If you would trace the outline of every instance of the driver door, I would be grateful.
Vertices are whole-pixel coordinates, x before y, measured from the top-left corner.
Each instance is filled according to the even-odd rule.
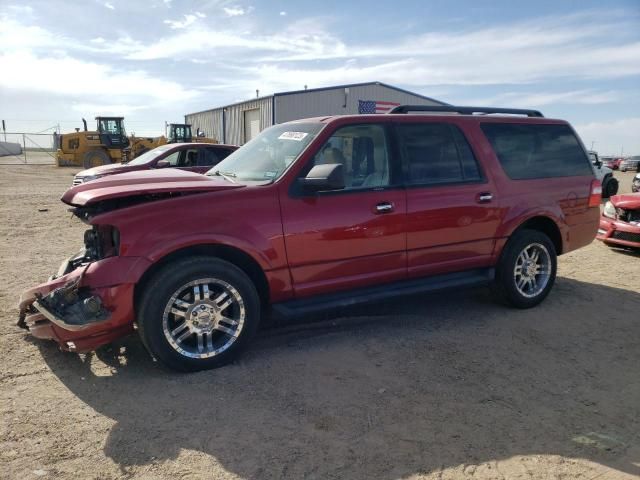
[[[406,278],[406,194],[399,181],[400,167],[398,160],[391,153],[388,130],[383,124],[360,124],[338,128],[303,170],[302,177],[314,166],[323,163],[342,163],[345,174],[345,188],[341,190],[315,193],[310,194],[292,189],[281,194],[281,204],[284,234],[292,281],[296,296],[301,297],[399,280]]]

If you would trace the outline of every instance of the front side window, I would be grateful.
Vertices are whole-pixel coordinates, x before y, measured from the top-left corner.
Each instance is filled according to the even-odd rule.
[[[184,150],[180,152],[182,154],[179,162],[179,166],[185,168],[192,168],[198,166],[198,159],[199,153],[198,149],[187,149],[189,150]]]
[[[207,175],[215,175],[219,172],[233,178],[237,181],[276,181],[301,154],[322,129],[325,124],[319,123],[292,122],[271,127],[264,130],[258,135],[207,172]]]
[[[355,125],[339,128],[320,149],[314,157],[311,167],[316,165],[342,163],[345,177],[345,189],[385,187],[389,185],[391,179],[389,152],[384,126],[373,124]]]
[[[478,165],[468,143],[461,132],[455,125],[435,123],[422,123],[418,124],[398,124],[396,128],[401,146],[408,163],[408,174],[407,183],[414,185],[429,185],[476,182],[482,179]]]
[[[567,125],[523,124],[501,123],[482,123],[480,127],[491,144],[506,174],[512,179],[527,179],[593,175],[589,159],[572,129]]]
[[[175,167],[179,166],[179,164],[180,154],[183,152],[178,151],[169,155],[163,159],[163,160],[168,162],[171,167]]]

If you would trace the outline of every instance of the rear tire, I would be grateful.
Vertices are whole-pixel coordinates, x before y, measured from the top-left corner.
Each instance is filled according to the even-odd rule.
[[[138,330],[143,342],[151,354],[165,365],[176,370],[190,372],[220,367],[234,360],[246,346],[257,330],[260,317],[260,302],[255,286],[247,275],[235,265],[217,258],[200,256],[187,258],[169,263],[152,277],[145,285],[137,309]]]
[[[523,229],[516,232],[506,244],[496,269],[496,276],[491,286],[491,290],[497,300],[517,308],[531,308],[543,301],[549,293],[555,281],[557,266],[557,258],[555,248],[548,236],[539,231]]]
[[[84,154],[83,161],[83,165],[85,169],[89,169],[98,166],[110,164],[112,163],[111,159],[107,153],[102,150],[90,150]]]

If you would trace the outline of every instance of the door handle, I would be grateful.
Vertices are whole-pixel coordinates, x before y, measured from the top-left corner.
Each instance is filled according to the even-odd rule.
[[[388,202],[382,202],[378,204],[377,204],[375,208],[375,212],[378,214],[391,213],[394,209],[394,207],[392,203]]]
[[[476,201],[479,203],[487,203],[491,202],[493,198],[493,194],[490,192],[481,192],[483,193],[479,193],[476,197]]]

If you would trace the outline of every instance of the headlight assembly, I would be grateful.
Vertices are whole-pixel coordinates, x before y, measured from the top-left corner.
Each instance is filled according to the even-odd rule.
[[[616,209],[610,201],[607,201],[604,207],[603,214],[606,217],[614,219],[616,218]]]

